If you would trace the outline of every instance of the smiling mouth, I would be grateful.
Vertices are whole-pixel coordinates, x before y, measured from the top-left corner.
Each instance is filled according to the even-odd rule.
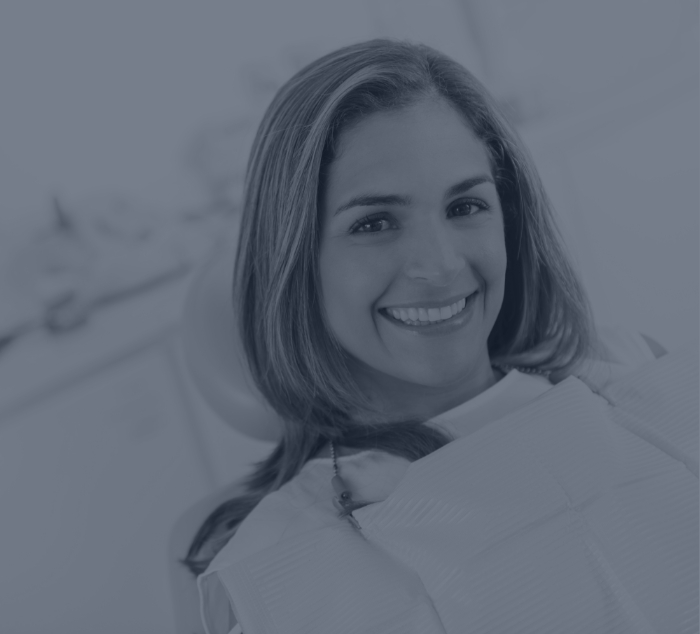
[[[427,311],[421,311],[421,315],[416,315],[415,309],[397,311],[390,311],[385,308],[379,309],[381,313],[390,320],[400,324],[427,327],[448,322],[457,318],[467,309],[479,291],[477,291],[464,298],[458,302],[458,310],[452,313],[449,317],[442,319],[422,319],[419,317],[427,315]],[[411,316],[418,316],[418,319],[411,319]],[[401,316],[396,316],[396,312]]]

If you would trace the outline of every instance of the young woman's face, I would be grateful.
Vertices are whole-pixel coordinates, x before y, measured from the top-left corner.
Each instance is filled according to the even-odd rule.
[[[501,207],[485,147],[455,111],[443,101],[424,100],[406,109],[370,116],[341,136],[338,157],[330,167],[326,189],[321,205],[320,273],[323,302],[330,328],[347,353],[353,374],[370,392],[383,394],[389,406],[412,408],[410,402],[419,398],[428,410],[430,398],[454,406],[494,383],[486,342],[502,305],[507,260]]]

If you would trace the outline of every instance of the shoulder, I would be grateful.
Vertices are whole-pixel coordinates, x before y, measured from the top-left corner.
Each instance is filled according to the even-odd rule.
[[[594,392],[598,392],[640,368],[655,361],[658,357],[666,355],[665,349],[652,338],[639,332],[623,326],[599,325],[596,330],[599,345],[597,351],[591,356],[581,360],[575,369],[562,373],[555,373],[549,377],[555,384],[565,379],[570,375],[574,375],[588,385]]]
[[[636,367],[648,361],[652,361],[657,358],[666,354],[666,350],[654,339],[647,335],[623,326],[600,326],[598,330],[598,337],[609,355],[607,361],[621,365]]]

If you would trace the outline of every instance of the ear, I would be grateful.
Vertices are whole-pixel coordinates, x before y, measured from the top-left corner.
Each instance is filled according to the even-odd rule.
[[[655,340],[648,336],[643,333],[638,333],[641,335],[648,345],[655,357],[658,358],[666,354],[667,354],[667,350],[659,343]]]

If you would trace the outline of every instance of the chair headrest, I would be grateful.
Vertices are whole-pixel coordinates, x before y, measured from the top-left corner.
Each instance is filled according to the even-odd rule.
[[[210,408],[226,423],[241,433],[259,440],[276,441],[281,437],[282,428],[279,416],[267,403],[255,386],[244,360],[241,343],[235,323],[231,294],[235,256],[240,222],[237,218],[232,224],[230,234],[222,235],[211,256],[194,276],[186,295],[182,323],[182,342],[187,369],[192,381]]]

